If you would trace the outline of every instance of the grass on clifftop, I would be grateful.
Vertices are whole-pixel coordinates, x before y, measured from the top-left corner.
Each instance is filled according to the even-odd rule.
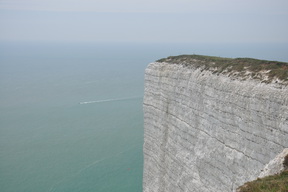
[[[285,171],[280,174],[274,175],[275,176],[270,176],[260,179],[254,180],[256,181],[249,182],[240,187],[237,191],[238,192],[288,192],[288,171]]]
[[[264,80],[264,82],[271,82],[271,80],[276,78],[282,81],[288,81],[288,63],[275,61],[260,60],[251,58],[226,58],[210,56],[196,55],[180,55],[178,56],[172,56],[158,60],[156,61],[158,62],[177,63],[182,64],[186,66],[192,65],[196,67],[204,67],[204,69],[213,71],[213,73],[226,73],[233,74],[233,72],[235,76],[248,76],[254,78],[252,79],[257,79]]]

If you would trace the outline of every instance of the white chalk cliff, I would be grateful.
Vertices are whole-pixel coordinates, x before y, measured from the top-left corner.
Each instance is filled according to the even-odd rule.
[[[230,192],[235,191],[237,187],[248,181],[256,179],[269,161],[273,159],[288,146],[288,86],[275,83],[262,83],[258,80],[233,78],[223,74],[216,74],[204,68],[164,62],[155,62],[148,65],[145,72],[144,119],[144,165],[143,192]]]

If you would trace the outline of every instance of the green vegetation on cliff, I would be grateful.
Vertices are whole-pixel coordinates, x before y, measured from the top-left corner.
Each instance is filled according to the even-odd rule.
[[[162,62],[182,64],[186,66],[192,65],[196,67],[203,67],[204,69],[213,71],[213,73],[221,73],[228,74],[233,76],[250,77],[254,79],[258,79],[264,82],[268,83],[273,80],[277,79],[281,81],[288,81],[288,63],[283,62],[275,61],[260,60],[251,58],[226,58],[210,56],[196,55],[180,55],[178,56],[172,56],[158,60],[156,62]]]
[[[285,171],[280,174],[275,175],[266,177],[265,178],[254,180],[256,181],[249,182],[240,187],[237,191],[238,192],[288,192],[288,171]]]

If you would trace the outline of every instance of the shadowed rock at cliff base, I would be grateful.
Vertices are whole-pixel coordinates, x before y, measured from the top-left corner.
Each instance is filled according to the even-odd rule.
[[[286,170],[288,170],[288,148],[285,148],[283,151],[267,164],[262,172],[260,173],[259,178],[261,178],[272,175],[278,174]]]
[[[143,148],[144,158],[143,192],[212,192],[231,192],[248,181],[256,179],[267,163],[276,157],[284,148],[288,148],[288,85],[275,86],[275,83],[265,83],[252,79],[237,79],[223,73],[214,73],[210,70],[206,70],[202,67],[193,67],[177,63],[155,62],[148,65],[145,72],[145,91],[143,104],[144,110],[144,144]]]

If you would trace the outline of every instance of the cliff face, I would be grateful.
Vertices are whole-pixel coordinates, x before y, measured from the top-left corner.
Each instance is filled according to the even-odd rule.
[[[182,191],[201,192],[228,192],[235,191],[237,187],[248,181],[256,179],[261,171],[270,160],[275,158],[283,149],[288,147],[288,85],[278,86],[272,83],[267,84],[254,80],[233,79],[227,75],[215,74],[211,71],[191,66],[162,62],[150,63],[145,72],[144,119],[144,169],[143,192],[178,192]]]

